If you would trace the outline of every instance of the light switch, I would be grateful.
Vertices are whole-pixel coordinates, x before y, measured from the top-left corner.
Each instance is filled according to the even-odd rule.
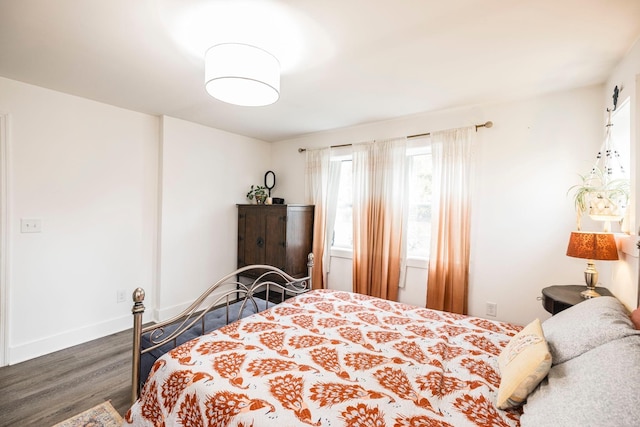
[[[42,233],[42,219],[21,219],[21,233]]]

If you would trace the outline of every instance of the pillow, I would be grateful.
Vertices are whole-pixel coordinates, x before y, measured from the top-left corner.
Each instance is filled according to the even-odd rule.
[[[560,426],[594,426],[601,427],[608,426],[617,427],[638,426],[640,418],[640,406],[638,402],[640,389],[640,334],[608,342],[562,364],[552,367],[547,378],[532,392],[523,408],[523,413],[520,419],[521,427]]]
[[[616,339],[639,333],[634,327],[627,310],[615,297],[603,296],[586,300],[567,309],[542,322],[542,327],[552,355],[554,365],[562,363],[600,345]]]
[[[499,356],[498,363],[501,375],[501,380],[497,395],[497,406],[501,409],[507,409],[521,404],[526,400],[528,395],[540,382],[547,374],[551,366],[551,356],[541,326],[540,319],[535,319],[511,339]]]

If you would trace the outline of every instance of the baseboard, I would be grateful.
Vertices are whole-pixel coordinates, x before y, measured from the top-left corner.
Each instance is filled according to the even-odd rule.
[[[133,324],[133,319],[132,315],[127,315],[117,318],[61,333],[23,344],[15,346],[9,346],[8,351],[8,364],[12,365],[64,349],[128,329],[132,328]],[[144,318],[143,322],[148,321]]]

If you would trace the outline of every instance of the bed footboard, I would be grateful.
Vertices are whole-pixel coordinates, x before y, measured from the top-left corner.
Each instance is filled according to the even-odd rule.
[[[240,268],[222,278],[212,285],[181,313],[167,320],[146,326],[141,325],[145,308],[144,303],[145,291],[139,287],[132,294],[134,304],[132,308],[133,319],[132,392],[131,397],[133,402],[137,400],[141,387],[141,377],[142,357],[148,353],[162,351],[168,347],[172,348],[197,335],[203,334],[219,327],[219,323],[228,324],[246,315],[262,311],[275,303],[271,297],[276,292],[283,298],[308,292],[312,287],[311,279],[314,262],[313,254],[308,254],[308,276],[301,278],[294,278],[276,267],[265,265],[251,265]],[[217,323],[211,322],[207,315],[215,311]],[[247,276],[257,277],[254,279],[246,279]],[[208,330],[206,322],[210,322]]]

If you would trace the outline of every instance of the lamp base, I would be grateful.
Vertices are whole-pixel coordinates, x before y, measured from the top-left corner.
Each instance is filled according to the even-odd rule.
[[[581,298],[588,299],[602,296],[598,293],[592,288],[589,288],[584,291],[583,291],[579,294],[583,297]]]
[[[586,291],[582,291],[580,295],[585,299],[595,298],[601,296],[594,290],[598,282],[598,273],[592,260],[588,260],[587,267],[584,273],[585,282],[587,287]]]

